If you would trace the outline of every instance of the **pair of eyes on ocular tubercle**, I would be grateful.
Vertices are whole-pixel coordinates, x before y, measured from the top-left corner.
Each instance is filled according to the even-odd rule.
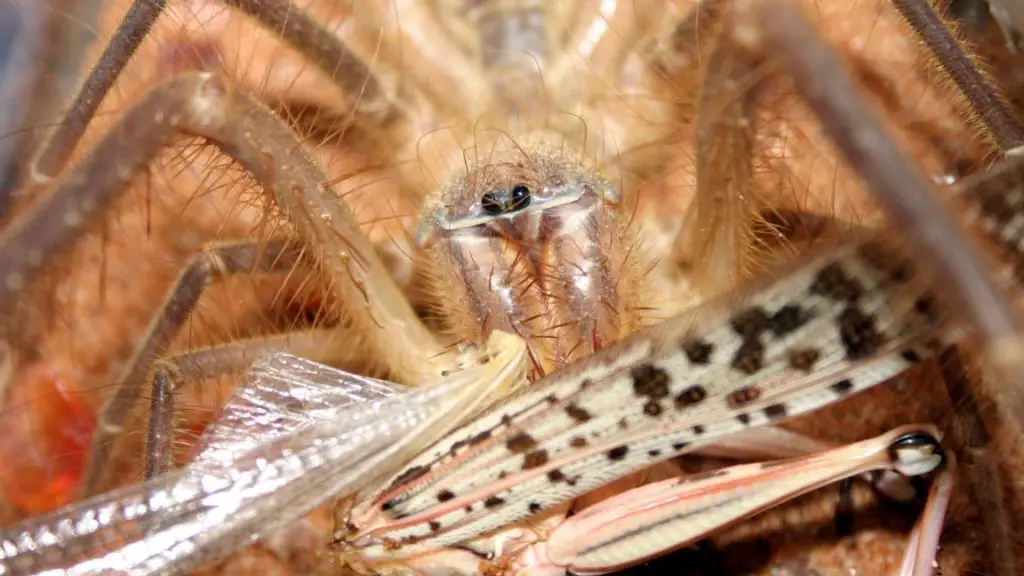
[[[429,244],[439,233],[456,231],[485,225],[499,219],[514,219],[524,214],[568,205],[578,201],[588,194],[593,194],[608,203],[616,204],[620,203],[620,193],[614,186],[579,181],[541,189],[534,188],[524,183],[517,183],[507,187],[491,189],[481,195],[478,201],[463,215],[457,215],[451,206],[441,206],[424,214],[417,226],[416,241],[419,246],[423,247]]]
[[[501,188],[493,189],[483,194],[480,201],[480,205],[483,213],[493,216],[497,216],[522,211],[530,205],[532,197],[532,192],[526,184],[518,183],[509,189]]]

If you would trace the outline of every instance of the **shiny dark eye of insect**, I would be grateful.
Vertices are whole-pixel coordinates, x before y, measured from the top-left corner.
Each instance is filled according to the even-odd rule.
[[[490,215],[499,215],[511,213],[524,209],[530,205],[531,197],[531,192],[528,186],[521,184],[516,184],[510,190],[504,189],[496,189],[486,192],[481,199],[481,205],[484,212]]]

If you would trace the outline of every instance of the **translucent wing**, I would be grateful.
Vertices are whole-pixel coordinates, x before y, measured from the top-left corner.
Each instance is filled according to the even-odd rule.
[[[232,461],[280,436],[293,434],[307,427],[344,418],[346,410],[355,404],[388,398],[400,393],[401,388],[390,383],[335,370],[294,356],[279,354],[254,365],[253,376],[229,401],[215,424],[211,425],[200,441],[201,452],[187,473],[202,474],[205,469],[222,467],[224,461]],[[472,361],[445,378],[447,407],[402,441],[392,446],[392,453],[404,458],[410,458],[451,430],[524,382],[527,357],[525,345],[520,338],[499,332],[491,334],[485,347],[467,355]]]
[[[400,392],[402,388],[390,383],[341,371],[284,353],[270,356],[254,365],[246,382],[237,388],[214,423],[209,426],[199,441],[199,454],[188,468],[189,474],[202,474],[204,470],[220,467],[259,447],[285,436],[295,434],[311,426],[338,421],[346,410],[354,405],[389,398]]]
[[[397,394],[388,385],[284,355],[276,355],[259,362],[225,414],[226,422],[244,425],[247,418],[263,418],[248,441],[226,423],[218,424],[205,440],[206,450],[192,466],[141,484],[117,490],[0,532],[0,574],[180,574],[228,554],[299,519],[327,501],[365,488],[380,474],[376,467],[394,455],[403,438],[445,409],[445,398],[458,383],[428,387]],[[301,411],[311,406],[311,415]]]

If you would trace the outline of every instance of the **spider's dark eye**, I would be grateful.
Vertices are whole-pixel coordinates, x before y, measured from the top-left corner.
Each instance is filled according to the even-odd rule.
[[[513,205],[511,208],[516,210],[520,210],[529,206],[531,198],[530,188],[523,184],[516,184],[512,190],[512,201]]]
[[[489,215],[500,215],[518,211],[523,209],[530,205],[531,193],[529,187],[523,184],[517,184],[512,188],[511,192],[506,189],[496,189],[486,192],[481,198],[481,206],[484,212]]]
[[[492,190],[484,194],[481,199],[481,205],[484,212],[490,215],[501,215],[505,210],[507,195],[503,190]]]

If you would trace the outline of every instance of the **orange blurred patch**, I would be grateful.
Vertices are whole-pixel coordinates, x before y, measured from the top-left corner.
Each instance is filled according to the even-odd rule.
[[[19,380],[13,383],[0,423],[0,487],[9,503],[25,514],[39,514],[61,507],[70,501],[82,477],[87,452],[96,421],[90,406],[84,402],[74,381],[47,363],[39,362],[22,371]]]

